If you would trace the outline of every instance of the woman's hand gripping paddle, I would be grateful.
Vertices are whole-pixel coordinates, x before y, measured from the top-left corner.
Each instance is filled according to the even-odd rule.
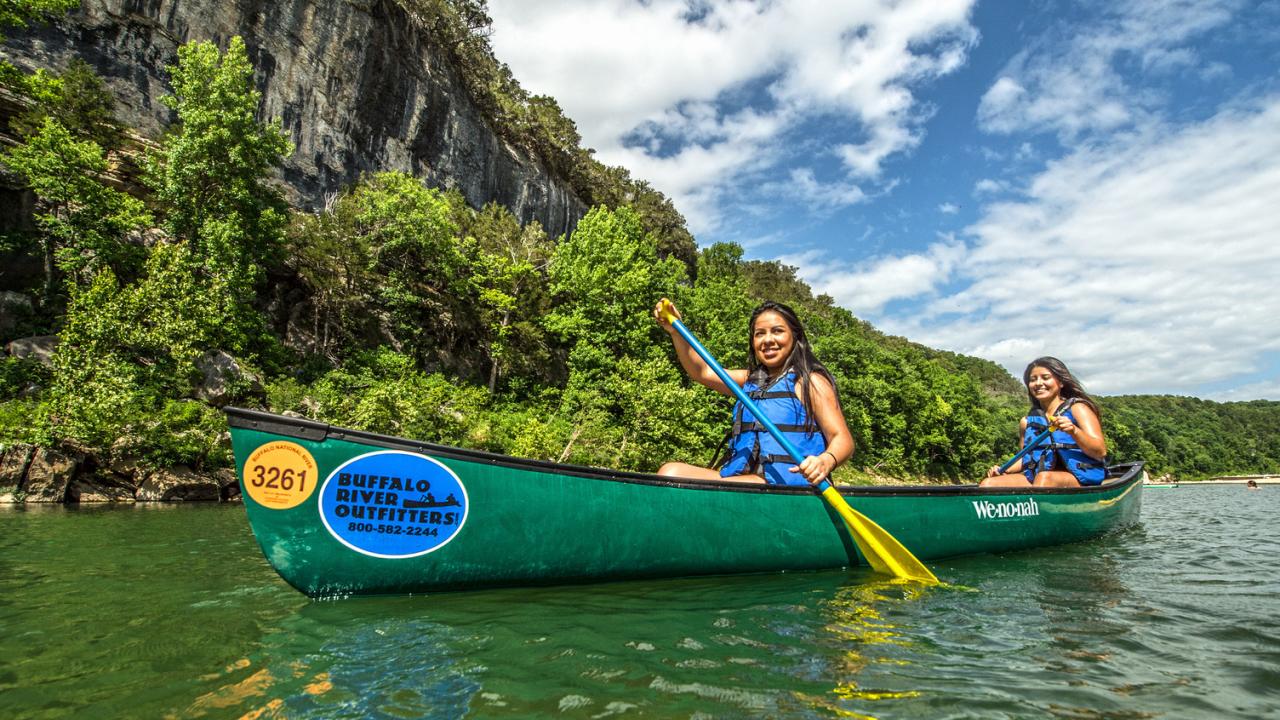
[[[827,478],[813,487],[842,518],[862,554],[876,571],[907,579],[928,583],[938,583],[937,578],[894,537],[867,517],[852,509]],[[675,315],[673,305],[664,297],[660,311],[664,319],[671,324],[696,353],[715,373],[734,395],[786,450],[797,464],[805,460],[798,450],[767,417],[763,415],[753,401],[701,344]]]
[[[1012,465],[1037,447],[1047,438],[1051,435],[1054,430],[1055,415],[1049,415],[1047,418],[1047,429],[1037,435],[1030,441],[1017,453],[999,468],[999,474],[1005,474]],[[1064,402],[1055,411],[1059,414],[1063,413],[1074,402],[1074,398]]]

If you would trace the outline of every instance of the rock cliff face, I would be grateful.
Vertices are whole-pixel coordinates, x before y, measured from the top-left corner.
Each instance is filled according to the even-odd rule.
[[[177,46],[191,40],[211,40],[224,47],[231,36],[242,35],[257,71],[258,88],[263,92],[262,120],[281,123],[296,148],[279,172],[295,205],[313,209],[369,171],[400,170],[422,178],[436,187],[457,187],[475,207],[497,200],[524,222],[537,219],[552,236],[571,231],[587,208],[563,180],[550,175],[538,158],[508,145],[491,129],[466,93],[458,72],[422,28],[392,0],[326,0],[282,2],[263,0],[85,0],[80,10],[54,24],[28,33],[12,32],[0,52],[19,68],[63,68],[74,56],[84,59],[105,79],[116,97],[118,118],[147,137],[158,137],[174,118],[158,98],[169,93],[165,68],[175,62]]]

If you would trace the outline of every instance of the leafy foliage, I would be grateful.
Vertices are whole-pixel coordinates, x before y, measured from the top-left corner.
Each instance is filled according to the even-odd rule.
[[[107,162],[97,141],[106,115],[88,111],[83,103],[65,102],[65,78],[37,76],[28,84],[45,90],[30,117],[40,119],[39,128],[8,154],[7,163],[22,175],[47,211],[37,217],[43,241],[67,278],[70,301],[61,322],[60,341],[47,390],[33,407],[29,430],[10,428],[5,432],[43,443],[62,441],[108,456],[131,456],[154,464],[224,465],[229,459],[221,438],[219,412],[191,398],[197,378],[196,359],[208,350],[223,349],[253,360],[275,345],[253,305],[262,264],[274,258],[284,214],[279,195],[264,184],[265,175],[285,148],[279,133],[251,122],[257,101],[242,43],[234,39],[225,57],[207,43],[184,46],[174,71],[179,127],[162,145],[152,165],[157,204],[172,235],[149,249],[123,235],[149,221],[140,201],[112,189],[102,181]],[[95,84],[80,77],[70,86],[91,88]]]
[[[46,20],[58,15],[63,14],[79,6],[79,0],[0,0],[0,30],[13,27],[24,28],[36,22]]]
[[[1167,474],[1190,480],[1222,475],[1273,473],[1280,462],[1280,403],[1267,401],[1220,403],[1188,397],[1162,396],[1113,396],[1100,399],[1103,410],[1103,421],[1110,443],[1110,461],[1145,460],[1152,477]]]
[[[512,215],[499,205],[491,203],[478,213],[467,212],[466,227],[461,232],[475,239],[478,253],[476,260],[476,281],[479,294],[479,313],[483,326],[490,363],[488,388],[491,393],[496,390],[500,376],[517,377],[523,376],[545,381],[555,377],[550,371],[551,354],[548,335],[540,320],[551,304],[545,277],[553,250],[551,241],[536,221],[522,228]],[[454,199],[455,207],[465,207],[465,203]]]
[[[41,69],[23,77],[16,89],[31,102],[31,106],[16,115],[10,122],[11,129],[20,137],[27,137],[37,134],[48,119],[52,118],[76,139],[91,140],[106,151],[117,148],[121,140],[121,133],[114,115],[114,99],[101,80],[85,62],[77,58],[71,61],[67,69],[60,74]]]
[[[5,164],[22,176],[41,201],[36,219],[55,264],[62,274],[80,283],[87,282],[95,272],[107,267],[126,274],[135,271],[141,256],[140,248],[127,240],[126,234],[150,221],[141,201],[106,185],[102,178],[108,168],[103,148],[91,139],[78,140],[54,117],[45,117],[41,126],[24,143],[13,148],[5,158]]]
[[[172,236],[192,245],[195,252],[208,263],[213,272],[229,275],[229,284],[248,289],[257,279],[262,263],[275,260],[286,217],[282,194],[266,183],[267,172],[292,150],[282,130],[259,123],[255,118],[261,94],[253,87],[253,73],[242,39],[234,37],[224,54],[209,42],[189,43],[178,48],[178,64],[170,69],[174,93],[161,100],[178,114],[177,130],[166,139],[160,152],[149,159],[149,179],[159,203],[165,208],[164,223]]]
[[[819,356],[832,371],[858,450],[837,480],[858,481],[887,477],[974,481],[986,466],[1013,453],[1026,400],[1019,382],[990,362],[930,349],[883,333],[811,290],[786,264],[744,259],[740,246],[721,243],[698,251],[668,200],[622,170],[597,163],[552,98],[527,95],[488,50],[488,12],[481,0],[403,0],[415,18],[452,49],[470,89],[507,139],[533,151],[595,205],[568,237],[551,239],[536,222],[524,225],[499,205],[473,210],[456,191],[439,191],[402,172],[367,175],[318,214],[288,213],[267,174],[289,149],[280,130],[255,120],[259,101],[243,42],[231,40],[224,54],[208,42],[185,45],[172,72],[177,126],[147,163],[151,214],[108,182],[117,134],[103,85],[84,67],[18,78],[33,104],[16,122],[23,141],[4,156],[39,198],[38,239],[68,304],[41,306],[62,339],[52,368],[10,358],[0,365],[0,442],[66,443],[105,456],[161,465],[223,466],[230,461],[220,412],[197,397],[198,358],[214,350],[232,353],[251,370],[268,375],[265,399],[242,392],[240,399],[346,426],[538,459],[647,472],[669,458],[706,464],[723,436],[732,402],[686,379],[649,314],[658,297],[674,297],[693,331],[726,365],[742,367],[748,359],[747,317],[764,298],[785,302],[799,311]],[[1114,460],[1146,459],[1154,471],[1190,477],[1270,469],[1280,457],[1280,403],[1214,403],[1186,398],[1119,397],[1102,399]]]
[[[3,162],[28,184],[39,200],[34,219],[40,231],[37,240],[44,262],[42,302],[46,313],[54,314],[64,293],[66,280],[85,284],[99,269],[108,268],[125,275],[135,272],[143,256],[139,247],[127,239],[130,232],[144,226],[150,219],[141,201],[114,188],[105,180],[109,170],[107,151],[118,139],[109,93],[83,62],[74,62],[62,76],[41,70],[21,80],[19,91],[31,100],[31,106],[12,120],[12,128],[23,141],[3,154]]]

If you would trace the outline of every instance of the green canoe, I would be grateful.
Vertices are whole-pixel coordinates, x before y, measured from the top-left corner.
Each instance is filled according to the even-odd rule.
[[[810,570],[866,565],[839,516],[808,488],[677,480],[652,475],[533,461],[344,429],[308,420],[228,407],[227,411],[244,504],[254,533],[269,563],[292,586],[312,597],[441,591],[500,586],[586,582],[636,578]],[[1065,490],[980,489],[975,486],[912,486],[841,488],[847,502],[891,533],[921,560],[1081,541],[1137,521],[1144,475],[1141,462],[1114,467],[1101,487]]]

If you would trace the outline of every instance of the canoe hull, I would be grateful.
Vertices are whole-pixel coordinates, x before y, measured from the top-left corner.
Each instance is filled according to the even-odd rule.
[[[808,488],[688,481],[523,460],[332,427],[310,421],[233,408],[227,410],[244,503],[254,533],[268,561],[287,582],[310,597],[427,592],[498,586],[588,582],[623,579],[826,569],[866,565],[839,517]],[[1144,473],[1137,463],[1100,488],[1063,491],[980,490],[974,486],[926,486],[842,489],[848,503],[883,527],[922,560],[1081,541],[1137,521]]]

